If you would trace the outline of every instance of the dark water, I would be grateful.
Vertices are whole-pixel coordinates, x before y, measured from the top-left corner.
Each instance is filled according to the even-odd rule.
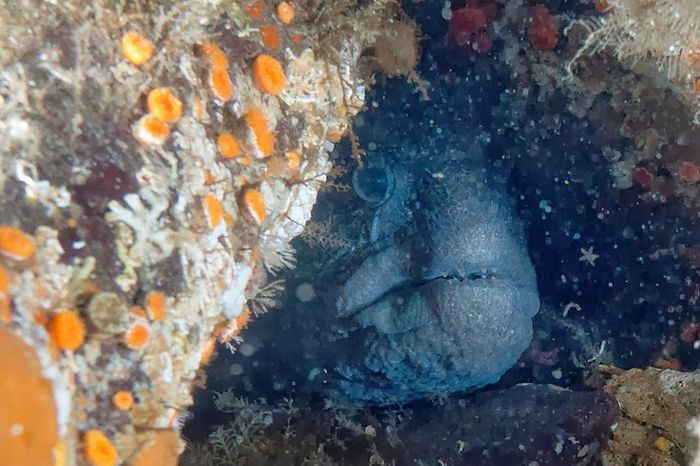
[[[354,129],[365,152],[366,171],[357,173],[348,141],[341,141],[332,156],[343,170],[320,197],[312,221],[326,226],[326,244],[296,238],[298,267],[278,274],[286,283],[277,308],[254,320],[243,334],[245,344],[232,356],[222,349],[208,371],[208,388],[197,393],[193,415],[184,432],[192,440],[205,440],[215,425],[230,422],[240,414],[219,412],[212,401],[215,392],[232,391],[233,396],[266,400],[255,408],[267,414],[255,441],[248,442],[234,464],[369,464],[414,464],[417,457],[430,464],[577,464],[582,452],[562,439],[575,437],[590,447],[588,464],[596,464],[595,446],[606,439],[617,414],[616,403],[585,384],[597,362],[626,368],[650,366],[666,358],[682,323],[694,318],[688,278],[695,273],[688,262],[666,253],[677,244],[698,244],[700,231],[674,202],[650,204],[638,184],[623,190],[614,187],[609,165],[600,155],[600,142],[592,123],[565,112],[565,96],[555,91],[547,102],[527,101],[523,110],[532,124],[514,128],[507,124],[515,104],[507,95],[513,84],[495,58],[503,45],[497,41],[489,54],[460,54],[446,44],[446,23],[440,16],[441,5],[429,2],[406,6],[425,34],[419,72],[431,85],[429,102],[404,80],[380,78],[370,94],[368,110],[357,118]],[[414,278],[434,262],[442,224],[432,222],[436,213],[445,214],[432,190],[418,192],[377,221],[376,212],[402,193],[401,166],[416,175],[410,184],[441,182],[462,169],[488,181],[505,198],[510,221],[522,226],[525,240],[522,246],[534,269],[540,308],[532,320],[531,335],[500,377],[486,384],[475,382],[477,369],[455,379],[443,373],[451,349],[421,341],[402,348],[423,350],[405,367],[374,356],[372,345],[395,344],[372,327],[338,311],[338,295],[375,248],[404,247],[411,249],[407,275]],[[455,149],[467,152],[476,139],[485,137],[482,157],[473,166],[451,155]],[[673,356],[684,369],[697,369],[698,355],[689,345],[676,345]],[[495,332],[473,347],[494,347],[500,356],[514,340]],[[413,290],[392,288],[392,302],[410,302]],[[496,261],[495,276],[508,267],[513,251]],[[444,302],[431,307],[430,301],[421,309],[444,317]],[[401,225],[401,205],[405,206],[412,221]],[[386,381],[391,369],[410,376]],[[545,123],[552,114],[561,120],[554,130]],[[513,339],[530,329],[513,328]],[[549,447],[559,452],[551,457],[541,453]],[[553,384],[571,391],[554,390],[543,384]],[[280,408],[293,398],[293,410]],[[391,355],[382,345],[377,354]],[[560,11],[573,11],[564,2]],[[461,281],[485,278],[471,275]],[[455,193],[447,189],[446,201]]]

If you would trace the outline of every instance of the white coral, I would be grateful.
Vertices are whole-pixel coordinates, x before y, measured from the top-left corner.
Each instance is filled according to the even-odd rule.
[[[125,206],[114,200],[109,202],[108,206],[110,210],[105,217],[109,222],[122,222],[127,225],[133,230],[135,239],[128,249],[129,259],[138,264],[153,264],[169,256],[175,245],[175,231],[165,227],[164,220],[160,217],[167,209],[169,205],[166,197],[148,188],[141,188],[138,194],[131,193],[124,196]]]

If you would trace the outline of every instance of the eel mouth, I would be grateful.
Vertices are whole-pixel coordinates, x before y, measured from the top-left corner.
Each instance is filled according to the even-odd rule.
[[[484,272],[472,272],[465,274],[454,272],[430,278],[407,280],[376,290],[377,294],[372,299],[356,301],[348,296],[347,289],[336,299],[336,309],[342,315],[348,317],[358,314],[384,301],[402,302],[409,296],[420,291],[427,285],[441,281],[461,282],[465,286],[475,286],[492,288],[512,285],[517,286],[504,276],[491,271]]]
[[[389,280],[385,281],[375,280],[376,276],[362,276],[363,271],[359,269],[348,281],[336,301],[336,308],[339,315],[346,317],[356,316],[386,304],[400,312],[400,308],[414,297],[420,295],[431,296],[430,290],[439,287],[449,286],[455,288],[462,288],[463,292],[472,289],[473,293],[466,293],[471,296],[489,294],[499,292],[519,296],[522,303],[512,303],[530,317],[534,316],[539,309],[539,297],[532,285],[503,273],[488,269],[473,271],[465,273],[455,272],[444,273],[433,277],[419,278],[403,277],[399,280]],[[430,311],[434,313],[442,313],[441,302],[433,300]],[[465,307],[475,303],[463,302]]]

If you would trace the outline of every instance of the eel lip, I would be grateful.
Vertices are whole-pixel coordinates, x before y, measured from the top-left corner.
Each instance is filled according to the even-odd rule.
[[[490,288],[501,287],[525,288],[526,284],[519,284],[513,279],[491,271],[482,271],[463,274],[458,272],[454,272],[437,276],[432,278],[428,278],[417,280],[406,280],[401,282],[397,285],[386,288],[376,295],[376,298],[368,302],[350,306],[348,303],[354,301],[347,296],[352,294],[351,290],[344,289],[336,299],[336,310],[339,316],[349,317],[357,314],[385,300],[409,295],[410,293],[420,292],[421,288],[425,285],[438,280],[452,280],[463,283],[463,286],[473,287],[477,286]]]

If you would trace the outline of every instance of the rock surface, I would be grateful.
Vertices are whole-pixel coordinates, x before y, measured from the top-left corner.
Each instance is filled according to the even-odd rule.
[[[360,110],[372,66],[360,66],[362,54],[380,37],[391,45],[395,28],[414,30],[394,2],[339,2],[327,11],[313,1],[301,1],[282,12],[276,3],[260,0],[44,2],[30,0],[22,3],[0,2],[0,222],[0,316],[4,348],[18,338],[35,351],[56,404],[42,403],[43,417],[56,423],[56,444],[42,443],[39,464],[96,464],[103,466],[114,464],[175,464],[181,444],[167,432],[178,432],[199,367],[208,361],[218,342],[232,348],[238,344],[238,334],[256,308],[248,307],[265,283],[261,270],[275,271],[294,264],[289,240],[302,231],[330,165],[326,153],[350,126],[350,118]],[[25,424],[0,433],[0,458],[15,457],[15,443],[4,441],[17,430],[33,436],[43,426]],[[15,377],[16,368],[5,365],[0,371],[2,380]]]

